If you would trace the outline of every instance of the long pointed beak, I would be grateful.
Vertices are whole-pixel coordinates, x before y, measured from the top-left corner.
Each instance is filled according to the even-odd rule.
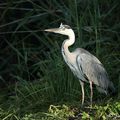
[[[55,33],[59,32],[59,28],[54,28],[50,29],[46,29],[43,31],[51,32],[55,32]]]

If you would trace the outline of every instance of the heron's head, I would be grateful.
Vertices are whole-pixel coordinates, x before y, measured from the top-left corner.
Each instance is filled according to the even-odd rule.
[[[70,26],[66,25],[63,25],[62,22],[59,28],[57,28],[45,29],[44,31],[50,32],[57,33],[65,35],[69,35],[68,36],[72,33],[73,33],[73,31]]]

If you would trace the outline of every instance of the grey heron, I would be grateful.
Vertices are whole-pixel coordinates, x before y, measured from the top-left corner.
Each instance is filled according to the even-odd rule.
[[[90,92],[91,90],[90,101],[92,105],[93,91],[93,86],[91,85],[95,84],[99,92],[107,94],[109,89],[114,92],[115,92],[115,89],[113,84],[109,79],[108,75],[103,65],[98,59],[98,58],[93,55],[89,52],[82,48],[78,48],[72,52],[69,51],[69,47],[74,44],[75,40],[75,34],[73,30],[72,30],[70,26],[66,25],[63,25],[62,22],[59,28],[45,29],[44,31],[50,32],[57,33],[68,36],[68,39],[64,40],[64,41],[61,48],[62,54],[64,59],[66,63],[69,67],[73,73],[79,80],[81,86],[82,94],[82,106],[84,103],[84,95],[85,97],[84,90],[84,83],[87,82],[90,84]]]

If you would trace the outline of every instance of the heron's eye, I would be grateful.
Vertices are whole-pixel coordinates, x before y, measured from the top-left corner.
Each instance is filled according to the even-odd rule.
[[[65,30],[65,27],[63,26],[58,27],[62,30]]]
[[[65,30],[65,27],[62,27],[62,30]]]

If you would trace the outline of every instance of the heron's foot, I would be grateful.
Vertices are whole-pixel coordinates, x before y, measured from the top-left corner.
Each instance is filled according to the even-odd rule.
[[[91,102],[90,107],[91,110],[93,106]]]
[[[84,104],[82,104],[81,103],[80,108],[84,108]]]
[[[82,101],[80,107],[81,108],[85,107],[84,106],[84,101],[82,97]]]

